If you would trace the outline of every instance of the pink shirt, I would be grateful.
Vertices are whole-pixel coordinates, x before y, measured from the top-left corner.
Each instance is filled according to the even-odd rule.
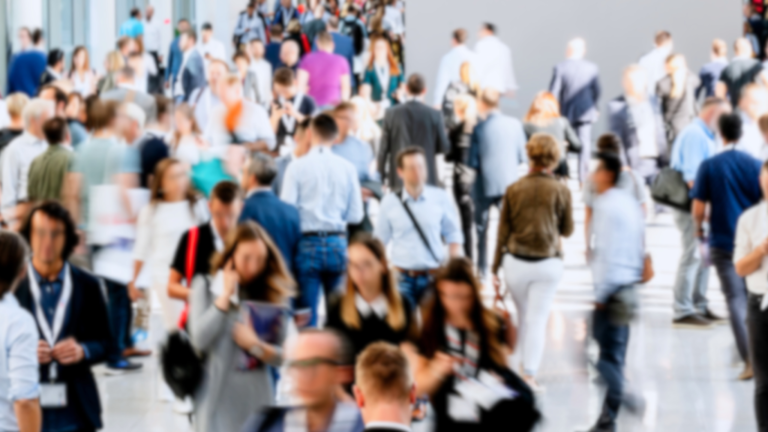
[[[308,93],[315,101],[318,107],[336,104],[341,101],[341,77],[345,75],[349,76],[350,72],[349,65],[346,59],[342,56],[321,51],[306,54],[299,64],[299,69],[306,71],[309,75],[308,88]]]

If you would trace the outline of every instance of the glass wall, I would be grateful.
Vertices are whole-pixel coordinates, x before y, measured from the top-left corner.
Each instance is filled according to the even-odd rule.
[[[196,28],[196,9],[195,0],[174,0],[173,5],[173,25],[176,29],[176,23],[181,19],[186,19],[192,24],[192,28]]]
[[[58,48],[63,50],[67,58],[67,65],[75,47],[79,45],[88,45],[89,38],[88,32],[89,24],[88,9],[90,0],[45,0],[43,10],[46,41],[49,49]]]

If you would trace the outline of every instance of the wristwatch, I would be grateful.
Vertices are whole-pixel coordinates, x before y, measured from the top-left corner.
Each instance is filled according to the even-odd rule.
[[[260,344],[256,344],[248,350],[248,353],[253,356],[260,359],[262,358],[264,354],[264,350],[261,346]]]

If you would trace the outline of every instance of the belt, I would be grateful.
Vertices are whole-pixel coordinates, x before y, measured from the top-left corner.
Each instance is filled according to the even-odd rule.
[[[348,234],[343,231],[312,231],[308,232],[301,233],[303,237],[340,237],[344,236],[344,237]]]
[[[438,269],[416,270],[411,270],[403,269],[398,267],[394,267],[396,271],[409,277],[433,276],[437,273]]]

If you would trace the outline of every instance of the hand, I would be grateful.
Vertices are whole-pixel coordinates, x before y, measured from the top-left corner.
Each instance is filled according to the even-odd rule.
[[[311,315],[311,310],[307,309],[305,310],[301,310],[294,313],[294,321],[296,325],[299,329],[306,327],[309,323],[311,319],[312,313]]]
[[[48,343],[43,340],[39,340],[38,344],[37,353],[38,360],[41,365],[49,364],[52,360],[51,349]]]
[[[135,285],[135,281],[130,281],[127,287],[129,297],[132,302],[135,302],[139,299],[143,297],[143,295],[142,291],[136,288]]]
[[[78,363],[84,359],[84,351],[81,345],[76,342],[74,338],[70,337],[56,344],[51,353],[53,358],[63,365],[68,365]]]
[[[260,344],[260,340],[250,324],[251,323],[242,323],[238,322],[233,326],[232,335],[233,339],[238,346],[244,350],[247,351]]]
[[[451,356],[442,352],[437,352],[434,359],[431,362],[430,368],[435,376],[437,378],[442,379],[451,374],[453,370],[455,359]]]
[[[361,192],[363,201],[365,201],[368,199],[373,197],[374,196],[373,192],[369,189],[362,187],[361,188]]]
[[[604,310],[605,308],[605,304],[599,303],[600,302],[595,302],[594,305],[596,310]]]
[[[768,255],[768,238],[766,238],[766,239],[762,241],[758,247],[763,255]]]
[[[285,111],[288,115],[292,117],[296,117],[296,113],[294,108],[291,102],[286,101],[285,106]]]
[[[492,277],[492,283],[495,290],[497,296],[501,295],[500,294],[501,284],[500,278],[495,273]]]
[[[222,295],[228,299],[236,292],[239,281],[239,276],[237,272],[234,268],[234,264],[231,258],[225,265],[223,272],[224,288]]]

